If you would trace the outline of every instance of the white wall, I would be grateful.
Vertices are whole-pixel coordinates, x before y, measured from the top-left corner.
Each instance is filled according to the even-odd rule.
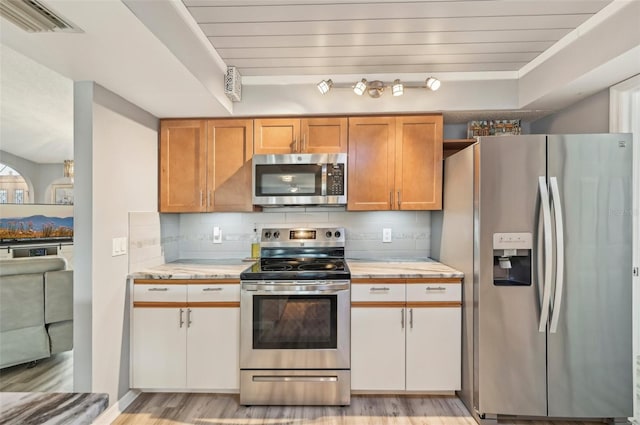
[[[86,391],[88,383],[91,392],[108,392],[111,405],[129,390],[129,303],[126,279],[128,272],[128,255],[111,257],[112,238],[128,236],[130,211],[157,209],[157,119],[149,114],[103,88],[90,82],[75,83],[76,91],[76,128],[84,127],[83,140],[75,140],[77,154],[80,147],[82,155],[76,156],[77,184],[76,203],[83,208],[76,209],[76,220],[83,224],[77,231],[76,259],[78,271],[75,286],[80,289],[81,302],[90,304],[80,309],[81,316],[74,316],[77,329],[74,341],[80,358],[73,377],[81,379],[75,385],[75,391]],[[82,339],[91,334],[90,347],[86,347],[87,341]],[[89,184],[81,184],[88,177]]]
[[[609,90],[607,89],[595,94],[553,114],[531,123],[530,129],[532,134],[558,134],[609,133]]]

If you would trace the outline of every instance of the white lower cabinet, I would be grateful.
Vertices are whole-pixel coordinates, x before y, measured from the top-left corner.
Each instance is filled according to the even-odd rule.
[[[352,334],[351,343],[351,386],[353,390],[379,390],[400,391],[405,389],[405,332],[401,325],[401,317],[404,317],[404,308],[389,308],[353,307],[351,311]]]
[[[411,391],[434,392],[447,392],[459,390],[461,386],[461,327],[460,282],[440,284],[416,282],[408,279],[406,286],[395,279],[388,283],[378,280],[369,281],[362,279],[352,281],[351,354],[352,391],[398,392]]]
[[[414,307],[407,310],[409,317],[409,325],[406,332],[406,391],[447,391],[460,390],[461,384],[461,307]]]
[[[179,326],[180,309],[174,308],[145,308],[134,308],[133,312],[132,353],[132,387],[137,388],[158,388],[173,389],[184,388],[186,384],[186,341],[187,331],[186,326]]]
[[[188,329],[186,356],[187,387],[193,389],[214,389],[235,391],[239,389],[239,308],[227,307],[220,307],[216,308],[190,308],[191,323]]]
[[[182,284],[134,284],[132,327],[132,387],[145,389],[208,390],[239,391],[239,285],[227,284],[222,285]]]

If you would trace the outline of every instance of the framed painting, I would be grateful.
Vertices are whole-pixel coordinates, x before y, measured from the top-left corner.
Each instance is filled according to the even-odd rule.
[[[60,205],[74,205],[73,185],[67,184],[56,184],[52,186],[52,203]]]

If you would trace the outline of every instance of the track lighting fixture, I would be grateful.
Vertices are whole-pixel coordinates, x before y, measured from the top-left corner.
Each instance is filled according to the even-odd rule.
[[[329,80],[324,80],[320,81],[317,85],[317,87],[321,94],[325,94],[329,92],[329,91],[333,85],[333,83],[331,79],[327,79]]]
[[[423,83],[402,83],[399,79],[395,79],[392,83],[388,84],[379,80],[368,81],[364,77],[354,85],[344,83],[334,84],[331,79],[321,81],[316,85],[321,94],[327,94],[333,88],[351,88],[356,95],[361,96],[366,92],[371,98],[379,98],[383,93],[386,88],[390,88],[393,96],[403,96],[405,88],[427,88],[433,91],[439,90],[441,83],[437,78],[429,76]]]

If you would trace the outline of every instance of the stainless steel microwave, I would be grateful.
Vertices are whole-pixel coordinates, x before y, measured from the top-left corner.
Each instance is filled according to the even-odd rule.
[[[254,155],[252,180],[253,192],[253,204],[267,206],[302,205],[344,205],[347,201],[347,153],[338,153],[336,154],[280,154]]]

